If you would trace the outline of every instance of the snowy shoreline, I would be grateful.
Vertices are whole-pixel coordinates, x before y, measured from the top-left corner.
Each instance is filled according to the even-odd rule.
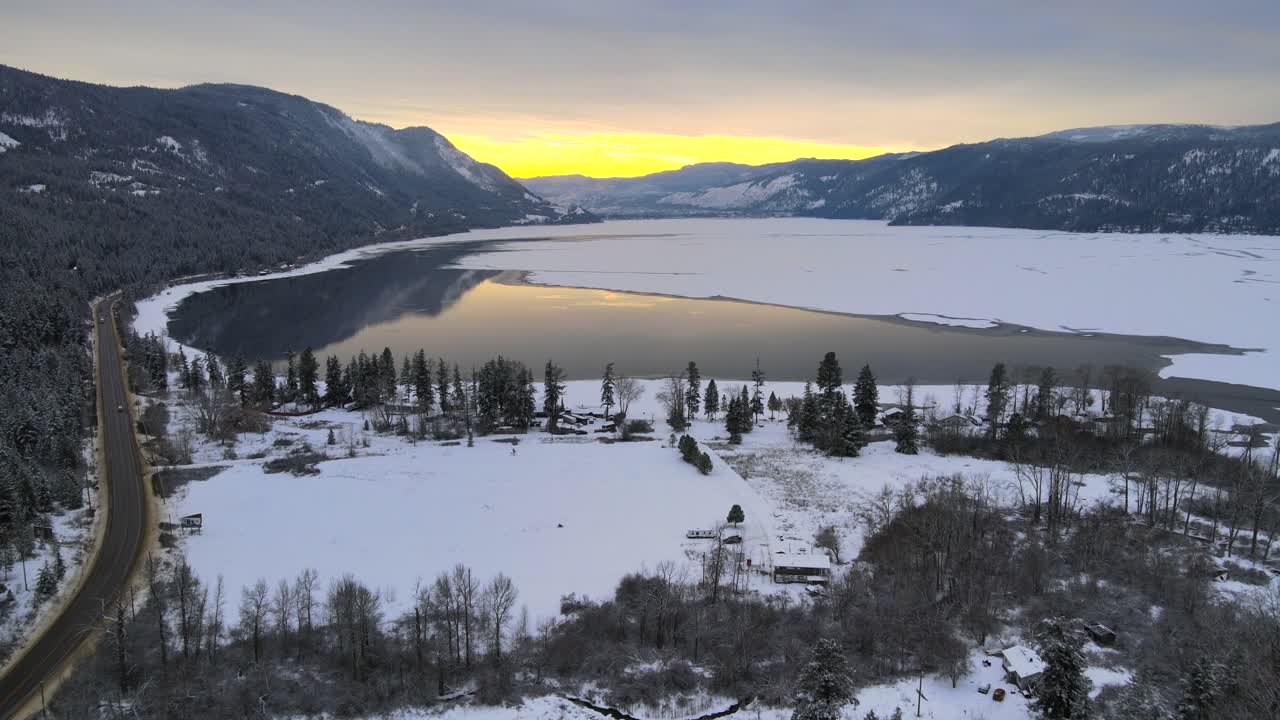
[[[457,260],[452,268],[519,270],[528,283],[696,298],[723,298],[820,311],[982,330],[1010,324],[1057,333],[1165,336],[1232,347],[1263,349],[1238,355],[1190,353],[1165,355],[1171,362],[1159,375],[1274,388],[1280,367],[1273,350],[1280,347],[1280,327],[1240,317],[1239,307],[1265,308],[1274,301],[1267,289],[1280,279],[1258,268],[1280,257],[1280,238],[1267,236],[1101,235],[976,228],[919,227],[891,228],[880,222],[784,218],[615,221],[586,226],[508,227],[366,246],[333,255],[304,266],[266,275],[217,279],[177,285],[138,302],[137,331],[165,334],[168,313],[189,295],[224,285],[325,272],[377,254],[462,242],[489,241],[496,245]],[[807,251],[832,256],[833,261],[806,268]],[[1215,279],[1228,281],[1198,295],[1187,290]],[[1035,252],[1044,270],[1016,254]],[[1247,251],[1216,246],[1248,245]]]

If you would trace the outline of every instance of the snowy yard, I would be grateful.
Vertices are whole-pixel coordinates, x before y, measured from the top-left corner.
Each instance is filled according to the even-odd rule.
[[[534,620],[558,614],[560,596],[572,593],[597,599],[609,597],[623,575],[670,561],[696,577],[703,544],[685,541],[687,529],[716,526],[735,502],[747,509],[746,539],[766,537],[754,492],[722,464],[705,478],[657,441],[603,445],[591,438],[531,435],[516,447],[479,437],[474,448],[369,436],[372,444],[353,459],[342,457],[343,447],[327,448],[336,459],[320,463],[316,475],[267,474],[258,462],[237,461],[209,480],[191,483],[170,511],[173,516],[204,513],[204,531],[185,539],[187,558],[207,582],[221,574],[232,591],[265,577],[269,584],[315,566],[323,584],[347,572],[385,592],[389,617],[412,606],[414,585],[463,562],[484,579],[500,572],[512,577]],[[294,422],[277,422],[276,438],[292,432],[324,451],[327,429],[302,430]],[[350,413],[331,412],[307,418],[307,422],[331,422],[343,437]]]

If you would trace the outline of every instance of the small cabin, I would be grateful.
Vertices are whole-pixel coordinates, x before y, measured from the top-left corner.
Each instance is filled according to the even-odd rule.
[[[691,529],[686,532],[686,539],[715,539],[717,535],[716,531],[704,529]]]
[[[1115,643],[1117,639],[1117,635],[1113,630],[1099,622],[1093,622],[1085,624],[1085,630],[1092,639],[1100,645],[1109,646]]]
[[[831,562],[829,557],[821,553],[793,553],[779,552],[773,556],[773,581],[779,583],[826,584],[830,582],[831,574]]]
[[[1019,645],[1004,649],[1000,654],[1003,659],[1002,666],[1011,681],[1015,684],[1024,692],[1031,692],[1039,682],[1046,667],[1043,661],[1034,650],[1026,646]]]

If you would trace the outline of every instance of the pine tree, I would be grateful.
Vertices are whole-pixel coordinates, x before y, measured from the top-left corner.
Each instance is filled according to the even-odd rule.
[[[563,377],[563,370],[557,366],[549,359],[544,370],[544,395],[543,410],[548,414],[548,430],[552,432],[556,429],[563,402],[563,395],[565,388]]]
[[[403,399],[404,404],[408,404],[414,388],[410,354],[406,354],[402,360],[402,366],[400,371],[398,385],[399,393],[398,397]]]
[[[750,411],[754,418],[753,422],[758,421],[764,410],[762,389],[765,382],[765,373],[760,368],[759,359],[757,356],[756,363],[756,367],[752,372],[752,383],[754,388],[750,405]]]
[[[917,420],[913,410],[909,406],[900,418],[898,423],[894,430],[895,444],[895,451],[901,454],[915,455],[919,453],[918,444],[918,433]]]
[[[743,410],[739,396],[730,393],[728,397],[728,402],[725,411],[725,422],[726,430],[729,434],[729,440],[731,444],[741,444],[742,440],[741,417]]]
[[[271,364],[264,360],[260,360],[255,365],[253,383],[253,400],[255,404],[264,409],[270,409],[275,404],[275,380]]]
[[[297,371],[297,364],[295,355],[292,351],[288,351],[286,358],[286,371],[283,396],[279,399],[285,403],[293,402],[297,399],[299,390]]]
[[[791,720],[836,720],[841,717],[843,708],[850,704],[857,705],[852,675],[843,652],[835,640],[821,639],[815,645],[811,659],[801,670],[797,679],[794,711]]]
[[[247,367],[246,362],[242,356],[237,355],[233,359],[228,369],[227,373],[226,382],[228,390],[237,395],[242,406],[248,405],[248,387],[246,383]]]
[[[54,552],[53,572],[55,580],[60,583],[64,579],[67,569],[65,561],[62,555],[60,546],[54,545]]]
[[[869,365],[868,363],[862,367],[857,378],[854,389],[854,407],[860,421],[868,429],[874,426],[879,404],[878,388],[875,377]]]
[[[205,367],[207,368],[209,384],[213,389],[220,389],[225,385],[225,380],[220,363],[216,357],[207,353],[204,357]]]
[[[733,504],[728,513],[727,518],[727,522],[736,526],[745,521],[745,513],[739,504]]]
[[[818,422],[818,409],[817,398],[813,391],[812,384],[807,380],[804,386],[800,413],[794,418],[798,439],[805,442],[812,442],[816,437]]]
[[[1201,656],[1183,676],[1180,683],[1182,691],[1182,696],[1177,705],[1177,720],[1206,720],[1212,716],[1211,710],[1223,693],[1227,671],[1223,665],[1212,659]]]
[[[189,364],[189,374],[187,382],[187,389],[194,393],[199,392],[205,384],[205,376],[202,359],[199,357],[194,357]]]
[[[817,372],[816,385],[817,391],[820,396],[829,398],[840,392],[843,383],[842,378],[842,370],[834,352],[827,352],[819,365]]]
[[[711,473],[714,467],[712,459],[707,452],[703,451],[699,457],[696,466],[703,475],[707,475]]]
[[[615,395],[615,386],[616,378],[614,370],[614,363],[610,362],[605,367],[601,384],[601,393],[600,400],[603,408],[606,421],[611,419],[611,409],[615,404],[616,400]]]
[[[384,347],[379,359],[376,364],[378,395],[378,402],[387,403],[394,403],[397,395],[398,379],[394,357],[389,347]]]
[[[686,372],[686,394],[685,401],[687,422],[691,423],[695,420],[701,404],[701,383],[699,370],[694,362],[690,360]]]
[[[782,402],[774,392],[770,392],[767,407],[770,413],[770,419],[772,420],[776,419],[776,412],[784,408]]]
[[[327,445],[336,445],[336,438],[334,432],[331,427],[328,431],[326,442]]]
[[[424,349],[419,349],[413,358],[412,373],[413,392],[418,413],[425,415],[430,413],[434,405],[434,391],[431,370],[431,366]]]
[[[918,434],[917,419],[914,409],[914,378],[910,378],[906,384],[903,397],[904,413],[899,417],[898,424],[894,429],[896,453],[914,455],[918,454]]]
[[[1036,420],[1045,421],[1053,412],[1053,396],[1056,379],[1055,370],[1051,367],[1046,367],[1042,372],[1038,384],[1036,402]]]
[[[704,397],[704,407],[707,419],[713,422],[720,409],[720,399],[718,390],[714,378],[708,381]]]
[[[333,407],[339,407],[346,402],[346,390],[344,381],[342,365],[338,357],[330,355],[326,359],[325,384],[325,391],[324,404]]]
[[[188,389],[190,380],[190,367],[183,348],[179,348],[178,355],[179,360],[178,365],[178,370],[179,384],[182,389]]]
[[[46,560],[39,571],[35,588],[37,598],[41,600],[47,599],[51,597],[56,593],[57,587],[57,581],[53,569]]]
[[[450,401],[449,392],[449,379],[447,366],[443,358],[438,358],[436,368],[436,393],[440,406],[440,410],[442,414],[446,414],[450,412],[452,406]]]
[[[1091,683],[1085,674],[1087,663],[1081,651],[1083,641],[1078,632],[1073,629],[1066,618],[1059,617],[1043,621],[1037,633],[1037,641],[1040,657],[1046,665],[1041,677],[1038,695],[1031,704],[1048,720],[1072,720],[1087,717],[1089,706],[1089,691]]]
[[[516,427],[525,430],[534,425],[534,417],[536,410],[536,391],[534,385],[534,377],[531,370],[523,368],[520,377],[520,385],[515,422]]]
[[[455,363],[453,369],[452,394],[450,402],[451,407],[455,413],[461,413],[466,414],[468,411],[468,401],[459,366]]]
[[[998,434],[998,426],[1008,403],[1010,390],[1008,384],[1007,372],[1003,363],[996,363],[993,367],[986,392],[987,412],[991,438],[995,439]]]
[[[319,403],[318,385],[317,387],[319,366],[311,347],[306,347],[299,358],[297,371],[298,393],[302,402],[313,408],[318,407]]]

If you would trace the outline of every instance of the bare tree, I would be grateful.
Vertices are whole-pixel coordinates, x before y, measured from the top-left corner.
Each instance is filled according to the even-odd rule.
[[[644,387],[637,379],[624,375],[618,377],[616,381],[616,390],[619,415],[625,420],[628,415],[631,404],[641,398],[644,393]]]
[[[505,629],[510,620],[518,593],[510,578],[503,574],[498,574],[484,589],[482,604],[486,613],[490,631],[492,635],[492,650],[495,663],[501,662],[502,640]]]
[[[241,629],[250,633],[251,637],[255,663],[259,662],[262,654],[262,645],[261,640],[269,607],[269,590],[265,579],[259,579],[254,585],[243,589],[240,610],[240,621]]]

